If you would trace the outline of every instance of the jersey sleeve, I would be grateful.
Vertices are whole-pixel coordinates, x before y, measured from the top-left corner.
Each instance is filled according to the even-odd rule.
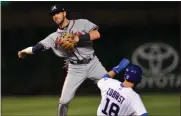
[[[84,29],[86,33],[89,33],[90,31],[98,28],[99,27],[95,24],[86,19],[84,19]]]
[[[133,115],[142,116],[148,116],[146,115],[147,113],[147,112],[144,105],[141,100],[140,96],[139,95],[135,95],[132,99],[131,104],[133,110],[135,114]]]
[[[39,44],[43,45],[45,49],[48,49],[54,47],[55,43],[54,39],[53,38],[53,34],[51,34],[44,39],[39,42]]]

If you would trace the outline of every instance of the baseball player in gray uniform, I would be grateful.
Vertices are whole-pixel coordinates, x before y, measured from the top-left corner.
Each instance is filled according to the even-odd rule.
[[[58,116],[66,116],[68,111],[68,104],[74,96],[77,89],[84,81],[88,78],[95,81],[96,82],[107,73],[106,69],[104,68],[99,60],[95,54],[94,51],[92,44],[92,41],[100,38],[100,34],[97,29],[98,29],[98,26],[86,19],[84,19],[70,20],[66,18],[66,10],[60,6],[58,5],[53,5],[50,10],[50,13],[54,21],[58,26],[58,29],[54,32],[49,35],[44,39],[39,42],[34,46],[31,46],[24,49],[18,52],[19,59],[20,58],[24,58],[26,55],[31,54],[35,54],[39,52],[47,50],[51,48],[55,54],[59,57],[64,57],[68,66],[67,74],[63,87],[60,99],[59,100],[58,112]],[[62,33],[72,33],[77,34],[79,35],[79,39],[78,44],[72,51],[73,52],[68,52],[64,49],[59,46],[57,42],[61,37]]]

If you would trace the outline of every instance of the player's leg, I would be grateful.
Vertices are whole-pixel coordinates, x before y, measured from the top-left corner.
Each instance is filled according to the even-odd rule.
[[[90,79],[95,81],[96,82],[104,76],[107,72],[103,65],[102,64],[96,56],[89,64],[88,67],[89,71],[88,69],[88,78],[90,78]]]
[[[62,91],[61,96],[59,100],[58,112],[58,116],[67,116],[68,108],[68,104],[74,96],[77,89],[83,82],[86,79],[85,66],[73,65],[69,65],[68,73],[66,78],[64,84]]]
[[[59,103],[58,106],[58,116],[67,116],[68,108],[68,104],[63,104]]]

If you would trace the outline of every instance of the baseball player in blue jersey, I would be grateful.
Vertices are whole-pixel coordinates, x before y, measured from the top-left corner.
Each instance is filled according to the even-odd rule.
[[[98,108],[97,113],[98,116],[148,116],[148,114],[142,102],[140,97],[132,88],[141,81],[142,77],[142,71],[140,67],[136,65],[130,64],[129,65],[129,60],[128,60],[124,58],[119,64],[119,65],[113,68],[113,70],[104,75],[102,79],[99,80],[97,84],[101,91],[101,95],[102,97],[101,102]],[[125,70],[124,77],[125,81],[123,83],[117,80],[113,79],[111,79],[123,69],[126,68]]]
[[[27,55],[30,54],[34,54],[47,50],[51,48],[55,54],[59,57],[64,57],[68,66],[67,74],[63,87],[60,99],[59,100],[58,112],[58,116],[66,116],[68,111],[68,104],[74,96],[77,89],[84,81],[88,78],[95,81],[96,82],[103,77],[105,73],[107,73],[106,69],[104,68],[99,60],[95,54],[94,51],[92,44],[92,41],[96,40],[100,38],[100,34],[98,30],[98,26],[86,19],[84,19],[70,20],[66,18],[66,10],[60,6],[58,5],[53,5],[50,10],[50,13],[54,21],[58,26],[58,30],[50,34],[45,38],[39,42],[34,46],[31,46],[24,49],[18,52],[18,54],[19,58],[23,58]],[[60,46],[59,47],[59,42],[62,38],[65,33],[70,33],[77,34],[77,36],[78,40],[76,45],[71,51],[71,52],[64,49]]]

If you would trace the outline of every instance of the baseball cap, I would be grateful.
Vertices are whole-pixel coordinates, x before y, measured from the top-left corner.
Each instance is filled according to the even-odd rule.
[[[59,12],[64,12],[65,10],[62,6],[58,5],[54,4],[56,5],[52,5],[50,8],[50,15],[52,15]]]
[[[135,83],[135,84],[141,82],[142,78],[142,69],[137,65],[131,64],[133,65],[128,66],[125,71],[124,74],[125,81],[126,80],[130,82]]]

